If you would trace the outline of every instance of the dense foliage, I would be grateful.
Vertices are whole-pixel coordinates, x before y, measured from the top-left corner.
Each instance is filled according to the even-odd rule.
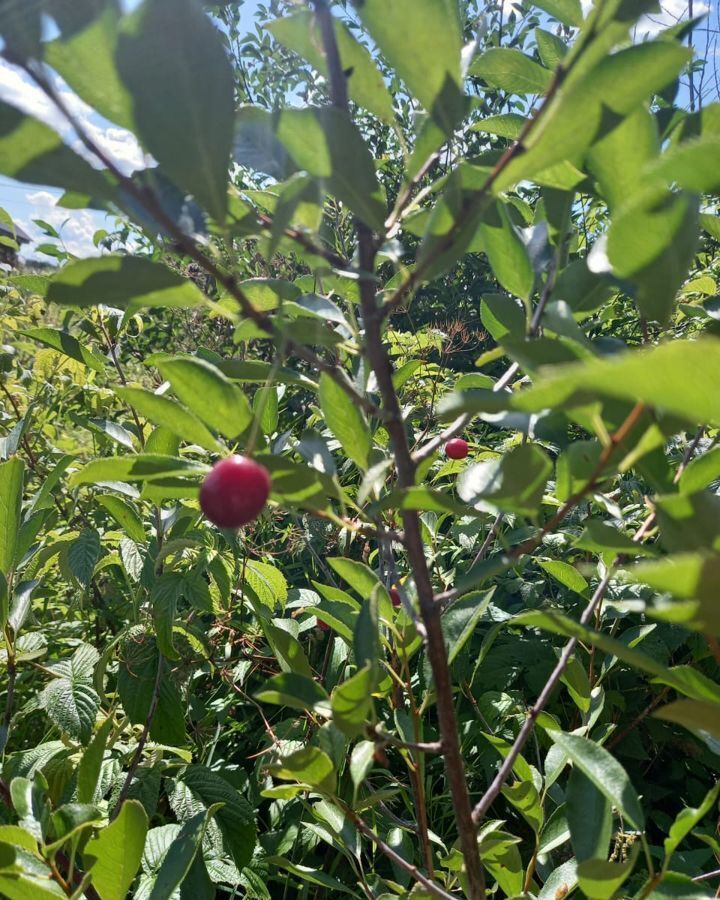
[[[720,750],[720,339],[718,335],[720,103],[687,113],[679,87],[693,60],[692,20],[649,37],[636,27],[652,0],[598,0],[584,16],[579,0],[547,0],[487,6],[468,0],[358,0],[269,3],[248,34],[239,3],[145,0],[128,12],[111,0],[9,2],[0,11],[3,56],[38,87],[75,134],[67,144],[50,126],[0,101],[0,172],[24,182],[61,188],[61,206],[109,211],[117,227],[96,234],[99,255],[76,260],[51,225],[44,226],[59,266],[49,274],[26,267],[0,276],[0,573],[3,678],[0,708],[0,896],[24,898],[423,897],[712,897],[720,875],[717,774]],[[239,531],[214,527],[200,512],[199,489],[215,461],[233,453],[253,458],[273,479],[269,503]],[[150,167],[126,175],[75,117],[55,73],[102,116],[138,137]]]

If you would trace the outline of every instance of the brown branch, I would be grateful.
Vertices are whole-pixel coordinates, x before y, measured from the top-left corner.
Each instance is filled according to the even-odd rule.
[[[118,815],[124,802],[127,798],[144,750],[155,715],[158,707],[162,682],[162,675],[164,667],[164,656],[159,651],[157,671],[150,704],[139,740],[124,783],[109,819],[111,823]]]
[[[418,514],[414,511],[404,511],[403,516],[405,543],[418,594],[421,614],[426,631],[426,648],[434,679],[437,711],[444,752],[444,759],[467,876],[469,900],[478,900],[485,895],[485,886],[459,742],[452,687],[438,606],[434,602],[433,589],[426,561]],[[360,275],[359,287],[365,332],[365,350],[367,358],[376,377],[395,457],[399,486],[406,488],[414,484],[415,472],[398,398],[394,387],[392,366],[382,340],[383,309],[377,305],[373,277],[377,247],[375,237],[365,224],[358,221],[356,225]],[[316,15],[321,30],[333,104],[344,110],[348,109],[346,82],[336,43],[333,20],[326,0],[313,0]]]
[[[496,775],[483,796],[473,809],[473,821],[478,825],[500,792],[533,729],[537,718],[549,700],[568,664],[577,643],[577,638],[573,637],[567,642],[555,667],[534,705],[529,711],[519,733]],[[610,580],[610,569],[598,585],[579,622],[584,625],[589,621],[604,595]]]
[[[334,268],[346,271],[354,271],[349,260],[330,249],[314,242],[308,235],[298,229],[291,227],[286,227],[283,231],[284,235],[312,254],[320,257],[330,264]],[[274,223],[273,218],[265,213],[256,212],[258,221],[265,229],[272,230]]]
[[[457,896],[448,892],[427,877],[415,866],[408,862],[387,844],[344,802],[339,801],[346,816],[361,833],[372,841],[390,861],[406,872],[433,895],[444,900],[460,900]]]

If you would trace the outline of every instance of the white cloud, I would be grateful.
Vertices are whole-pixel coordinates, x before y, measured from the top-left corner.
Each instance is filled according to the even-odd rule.
[[[150,158],[144,154],[135,136],[125,129],[110,124],[96,113],[60,79],[56,77],[56,86],[71,113],[92,140],[100,146],[116,163],[125,174],[150,164]],[[83,146],[62,114],[48,98],[39,87],[33,84],[21,70],[0,58],[0,97],[55,129],[70,146],[94,165],[99,167],[97,160]]]
[[[27,193],[26,200],[31,208],[27,218],[17,218],[17,222],[28,234],[32,239],[32,243],[24,248],[23,257],[35,256],[34,245],[44,242],[54,243],[54,240],[44,236],[40,228],[34,224],[33,219],[42,219],[58,230],[61,236],[60,245],[69,252],[79,257],[98,255],[100,251],[94,245],[93,236],[98,229],[103,227],[104,214],[84,210],[64,209],[56,205],[57,196],[49,191],[41,190]],[[50,261],[50,257],[38,256],[46,261]]]

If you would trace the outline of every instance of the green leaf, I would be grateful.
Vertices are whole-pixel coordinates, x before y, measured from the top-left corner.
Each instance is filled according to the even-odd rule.
[[[246,563],[245,570],[245,587],[250,588],[253,592],[256,599],[270,610],[274,609],[279,605],[284,608],[288,594],[288,584],[280,569],[272,565],[255,560],[251,560]]]
[[[533,517],[537,516],[548,479],[552,470],[552,464],[546,453],[537,444],[525,444],[513,449],[498,459],[484,461],[474,464],[464,471],[458,479],[457,487],[458,497],[479,509],[495,508]]]
[[[514,621],[532,627],[539,627],[567,637],[573,637],[597,647],[636,668],[653,676],[656,681],[670,686],[681,693],[699,700],[716,699],[720,702],[720,689],[708,678],[692,668],[681,666],[669,668],[661,664],[651,656],[636,648],[600,632],[595,631],[559,613],[550,610],[526,612],[515,617]]]
[[[482,323],[496,342],[501,342],[504,337],[522,338],[526,330],[526,317],[524,308],[518,301],[501,294],[484,295],[481,304],[481,317]],[[486,245],[486,249],[491,245]]]
[[[590,171],[597,181],[611,209],[620,208],[636,193],[641,179],[641,173],[646,163],[657,155],[660,143],[655,119],[645,106],[641,106],[616,127],[596,141],[589,152],[587,159]]]
[[[487,212],[480,225],[480,232],[485,250],[495,275],[502,286],[513,295],[528,300],[534,286],[534,273],[527,249],[511,222],[505,206],[497,202]]]
[[[129,130],[134,131],[131,100],[120,80],[114,62],[120,16],[114,4],[103,5],[102,10],[86,27],[45,44],[44,51],[45,60],[52,66],[82,99],[107,119]]]
[[[644,318],[665,324],[671,315],[676,294],[686,277],[695,254],[698,230],[698,198],[686,195],[670,195],[654,201],[626,206],[613,220],[608,232],[607,252],[614,274],[632,284],[639,311]]]
[[[720,703],[696,700],[682,699],[669,704],[653,713],[654,717],[677,723],[692,731],[708,733],[720,741]]]
[[[646,563],[627,569],[627,575],[631,581],[652,586],[656,591],[669,593],[673,599],[657,598],[653,606],[648,608],[648,613],[664,620],[681,623],[688,627],[698,629],[714,636],[720,636],[720,611],[717,604],[718,591],[720,587],[720,556],[703,553],[673,554],[655,562]]]
[[[140,865],[148,824],[147,816],[143,807],[137,800],[127,800],[123,804],[117,816],[111,824],[88,842],[83,853],[83,857],[92,873],[92,883],[102,900],[124,900],[131,886]]]
[[[105,372],[105,361],[80,344],[75,337],[63,330],[46,327],[37,327],[18,331],[18,333],[37,341],[62,353],[67,356],[80,362],[98,372]]]
[[[264,859],[270,865],[277,866],[282,869],[287,871],[299,879],[322,887],[335,892],[353,894],[353,891],[337,879],[330,876],[320,869],[294,863],[280,856],[269,856]]]
[[[117,687],[119,698],[128,717],[133,724],[144,725],[151,703],[158,670],[159,659],[156,642],[147,635],[142,642],[129,638],[123,645],[123,654],[117,677]],[[150,736],[152,740],[174,747],[182,747],[186,741],[185,730],[185,707],[173,678],[166,665],[160,681],[159,699],[150,730]]]
[[[162,170],[180,188],[189,192],[219,223],[224,220],[227,207],[228,170],[233,137],[234,99],[234,76],[221,37],[199,4],[188,0],[148,0],[136,13],[125,20],[118,41],[116,59],[121,79],[132,95],[134,121],[140,137],[149,151],[158,161]]]
[[[156,425],[164,426],[187,442],[196,444],[213,452],[221,451],[222,447],[200,420],[172,398],[156,394],[141,387],[114,387],[115,392],[142,416]]]
[[[151,453],[97,459],[89,463],[70,477],[69,484],[73,487],[83,484],[93,484],[101,482],[117,482],[150,481],[172,475],[201,475],[207,473],[207,468],[191,460]]]
[[[582,8],[579,0],[532,0],[532,4],[541,9],[565,25],[570,26],[577,26],[581,24],[583,19]]]
[[[0,173],[26,183],[54,186],[104,200],[114,198],[115,191],[111,184],[102,173],[95,169],[66,145],[56,131],[0,100]]]
[[[544,94],[551,83],[552,72],[542,66],[521,51],[516,49],[495,47],[488,50],[474,60],[470,67],[469,74],[483,79],[489,86],[514,94]]]
[[[554,70],[558,67],[567,53],[568,49],[568,44],[555,34],[538,27],[534,32],[536,41],[538,46],[538,50],[542,63],[547,69]]]
[[[574,547],[599,554],[609,554],[613,556],[618,554],[633,555],[641,555],[653,552],[651,548],[645,547],[609,524],[596,519],[588,519],[581,535],[575,542]]]
[[[350,761],[350,772],[354,788],[356,794],[372,767],[374,762],[375,746],[374,742],[364,740],[358,742],[353,748]]]
[[[20,826],[33,835],[38,843],[43,843],[46,832],[49,824],[50,808],[47,798],[47,783],[40,773],[36,772],[32,780],[26,777],[15,777],[10,783],[10,794],[13,806],[18,816]]]
[[[368,661],[367,665],[334,689],[331,697],[333,722],[347,737],[355,737],[364,733],[366,720],[372,715],[373,707],[372,692],[375,678],[373,664]]]
[[[328,374],[322,372],[319,383],[319,399],[324,418],[327,425],[340,442],[345,453],[362,469],[367,469],[369,455],[372,443],[369,427],[362,412]]]
[[[259,420],[262,431],[266,436],[270,436],[277,431],[279,417],[277,388],[273,385],[268,385],[258,389],[253,397],[252,408],[255,415]]]
[[[457,119],[458,97],[462,84],[460,71],[462,43],[460,20],[456,0],[395,0],[390,4],[380,0],[366,0],[356,8],[358,15],[373,40],[412,93],[448,134]]]
[[[367,665],[371,667],[374,679],[376,678],[381,649],[378,614],[378,597],[379,589],[375,588],[362,604],[356,622],[353,635],[353,647],[356,663],[360,669]]]
[[[95,797],[108,738],[114,723],[111,715],[103,722],[85,751],[77,768],[77,799],[79,803],[93,803]]]
[[[714,481],[720,477],[720,448],[713,449],[692,460],[683,471],[679,481],[680,490],[687,494],[693,494],[708,486]]]
[[[580,768],[573,768],[567,783],[565,811],[573,849],[578,863],[593,859],[603,859],[607,857],[612,836],[612,804],[608,798]]]
[[[67,561],[71,572],[83,587],[87,588],[91,582],[95,567],[100,556],[101,549],[100,536],[94,528],[84,528],[78,537],[70,545],[67,551]]]
[[[229,851],[236,866],[241,869],[249,863],[254,851],[256,840],[256,831],[253,807],[236,789],[217,773],[199,765],[191,765],[182,772],[180,779],[189,789],[208,809],[217,806],[214,819],[221,831],[226,847]]]
[[[183,824],[179,832],[171,844],[156,875],[148,900],[168,900],[186,877],[199,850],[208,825],[218,807],[214,805],[208,809],[198,813]]]
[[[82,307],[93,306],[100,303],[117,308],[164,307],[190,307],[203,304],[205,299],[195,284],[160,263],[139,256],[118,256],[109,255],[68,262],[51,280],[47,292],[47,302]]]
[[[326,793],[334,793],[336,784],[336,774],[333,762],[325,752],[314,746],[307,746],[281,758],[278,762],[268,767],[274,776],[281,779],[301,782]]]
[[[668,835],[664,840],[665,857],[662,868],[667,869],[671,858],[679,845],[702,820],[709,812],[715,808],[720,792],[720,782],[717,782],[708,792],[700,805],[696,808],[685,807],[678,813],[669,829]]]
[[[88,644],[80,645],[69,661],[64,661],[55,668],[62,676],[53,680],[45,687],[40,696],[41,704],[57,727],[66,735],[85,744],[90,740],[100,702],[100,698],[93,685],[94,666],[98,659],[98,652]]]
[[[675,340],[650,349],[617,354],[610,357],[594,358],[549,369],[535,386],[513,399],[512,406],[525,411],[538,412],[545,408],[568,409],[587,404],[600,397],[613,397],[647,404],[672,413],[689,423],[720,425],[720,341],[711,337],[694,341]],[[692,393],[686,390],[687,383],[695,385]]]
[[[214,430],[229,438],[235,438],[247,428],[252,421],[252,412],[245,394],[222,373],[218,368],[203,360],[189,357],[176,356],[161,358],[156,364],[163,377],[169,381],[175,394],[188,409]]]
[[[527,122],[525,117],[516,113],[506,113],[487,117],[475,123],[471,126],[471,130],[507,138],[515,141],[520,135]]]
[[[21,522],[21,509],[24,475],[24,462],[18,457],[14,457],[0,464],[0,571],[7,576],[14,567],[16,549]]]
[[[538,790],[532,781],[519,781],[502,787],[502,794],[518,811],[531,827],[537,836],[540,832],[544,819],[544,813]]]
[[[96,498],[96,502],[105,509],[132,540],[137,543],[144,543],[147,539],[142,521],[135,509],[130,503],[114,495],[101,495]]]
[[[573,566],[559,560],[537,560],[540,567],[554,578],[565,587],[574,592],[580,595],[585,595],[588,588],[588,582],[580,572]]]
[[[349,95],[354,101],[386,122],[392,124],[394,120],[393,102],[382,76],[365,47],[358,43],[343,23],[334,17],[335,36],[342,68],[345,75]],[[321,49],[322,41],[315,15],[308,11],[300,11],[290,16],[271,22],[267,27],[277,40],[309,61],[324,77],[328,76],[325,56]]]
[[[493,184],[497,192],[503,191],[524,178],[529,178],[563,160],[575,158],[587,148],[598,135],[608,110],[620,116],[626,116],[652,93],[660,90],[674,79],[691,57],[685,48],[670,42],[655,41],[632,46],[607,56],[573,80],[557,93],[538,123],[532,130],[525,143],[526,152],[510,163]]]
[[[643,831],[644,826],[644,814],[637,795],[624,769],[604,748],[585,737],[550,730],[549,736],[570,758],[573,762],[611,802],[635,830]]]
[[[648,164],[643,175],[647,178],[661,181],[695,193],[715,193],[720,186],[720,176],[713,162],[720,154],[720,136],[711,134],[695,140],[685,141],[662,154],[660,158]]]
[[[329,696],[323,687],[316,682],[304,676],[288,672],[284,672],[267,680],[264,686],[254,694],[257,699],[264,702],[287,706],[294,709],[307,710],[312,710],[325,715],[329,712]]]
[[[494,595],[495,587],[491,587],[488,591],[480,592],[472,592],[456,602],[444,612],[442,619],[442,629],[448,657],[448,665],[452,664],[462,651],[474,632],[479,621],[487,609]]]
[[[288,631],[282,627],[278,627],[267,621],[261,620],[261,626],[273,653],[277,659],[283,672],[294,673],[311,680],[313,675],[311,666],[300,642]],[[277,620],[281,623],[285,620]]]
[[[316,178],[323,179],[327,184],[329,191],[345,204],[368,226],[381,231],[387,214],[383,192],[377,180],[372,157],[359,129],[344,111],[333,107],[300,109],[284,109],[280,115],[277,127],[277,135],[298,166]]]
[[[563,502],[585,487],[590,479],[596,471],[603,447],[598,440],[579,440],[573,442],[558,458],[556,466],[556,497]]]
[[[610,900],[617,892],[629,876],[635,864],[640,849],[637,843],[631,849],[627,860],[620,862],[614,862],[603,859],[593,859],[580,862],[577,869],[577,874],[579,886],[585,896],[600,900]]]

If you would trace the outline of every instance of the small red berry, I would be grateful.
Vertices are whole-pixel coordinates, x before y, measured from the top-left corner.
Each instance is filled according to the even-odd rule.
[[[200,489],[200,506],[207,519],[217,526],[225,528],[237,528],[247,524],[257,518],[267,501],[271,487],[271,480],[267,469],[253,460],[239,455],[235,455],[218,461],[205,478]]]
[[[319,628],[323,631],[330,631],[330,626],[326,623],[320,619],[319,618],[316,620]]]
[[[466,458],[469,452],[469,445],[463,438],[453,438],[446,443],[445,448],[446,455],[451,459],[458,460]]]
[[[401,595],[398,589],[393,587],[389,589],[389,595],[391,600],[394,607],[400,607],[402,603]]]

